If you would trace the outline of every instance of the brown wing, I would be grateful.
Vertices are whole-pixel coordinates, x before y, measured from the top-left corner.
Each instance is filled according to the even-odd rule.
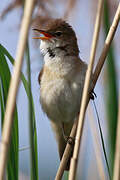
[[[38,81],[40,85],[41,79],[41,77],[43,73],[43,68],[42,68],[38,76]]]

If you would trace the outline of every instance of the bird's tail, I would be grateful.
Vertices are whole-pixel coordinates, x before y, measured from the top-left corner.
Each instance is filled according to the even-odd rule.
[[[61,124],[51,121],[51,125],[55,134],[58,145],[58,147],[60,159],[61,160],[65,149],[66,145],[67,144],[63,135],[62,129],[61,128]],[[68,122],[70,123],[63,123],[64,130],[64,134],[69,137],[73,124],[73,122]],[[73,151],[72,153],[71,151],[71,155],[67,163],[67,165],[65,169],[65,170],[69,170],[70,162],[70,160],[72,156]]]

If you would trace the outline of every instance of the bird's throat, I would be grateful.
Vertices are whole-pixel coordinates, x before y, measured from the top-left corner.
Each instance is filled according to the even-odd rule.
[[[48,48],[47,47],[47,52],[49,56],[49,57],[54,58],[56,55],[54,51],[52,49]]]

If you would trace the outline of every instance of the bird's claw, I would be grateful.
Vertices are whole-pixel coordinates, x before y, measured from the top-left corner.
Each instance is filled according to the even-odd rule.
[[[71,145],[73,146],[75,142],[75,139],[74,138],[69,136],[68,138],[67,136],[67,141],[66,142]]]
[[[90,95],[90,99],[94,100],[96,97],[97,99],[97,97],[96,93],[92,90],[89,95]]]

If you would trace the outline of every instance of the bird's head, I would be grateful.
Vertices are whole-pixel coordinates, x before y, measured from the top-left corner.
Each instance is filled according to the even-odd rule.
[[[47,49],[53,50],[57,48],[59,48],[62,50],[64,50],[64,47],[67,52],[68,50],[68,53],[72,53],[74,55],[78,55],[79,51],[77,43],[77,39],[74,31],[70,25],[68,23],[61,19],[52,19],[45,27],[45,28],[41,30],[39,29],[34,29],[32,30],[37,31],[41,35],[43,36],[35,37],[32,38],[36,39],[40,39],[41,41],[41,43],[40,48],[44,55]]]

